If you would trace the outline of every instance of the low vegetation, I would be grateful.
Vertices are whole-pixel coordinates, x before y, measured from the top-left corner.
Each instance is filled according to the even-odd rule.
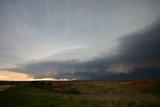
[[[160,107],[160,81],[74,81],[62,82],[40,81],[35,81],[33,82],[19,83],[12,87],[0,92],[0,107]]]

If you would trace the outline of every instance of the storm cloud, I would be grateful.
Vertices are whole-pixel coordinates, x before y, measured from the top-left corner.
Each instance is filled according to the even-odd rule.
[[[94,58],[91,60],[83,62],[75,60],[74,59],[70,61],[38,61],[34,61],[26,63],[20,65],[15,68],[7,69],[8,70],[20,72],[24,72],[30,74],[36,78],[46,77],[65,78],[86,79],[106,79],[110,78],[111,80],[113,75],[119,75],[119,77],[122,77],[122,74],[127,75],[125,76],[130,75],[130,77],[132,77],[131,75],[138,72],[137,76],[139,76],[139,73],[144,72],[155,73],[154,71],[159,72],[160,67],[160,47],[159,49],[160,43],[160,23],[159,19],[155,21],[150,25],[142,29],[124,36],[118,39],[118,43],[115,50],[111,52],[114,53],[109,55],[104,55],[100,57]],[[147,74],[145,74],[140,76],[144,77],[147,76]],[[160,75],[158,72],[158,78]]]
[[[112,79],[117,78],[121,79],[128,78],[133,78],[131,77],[142,79],[142,77],[147,78],[159,78],[160,54],[159,44],[160,38],[160,22],[159,18],[160,14],[160,0],[0,0],[0,73],[4,70],[15,72],[20,72],[28,74],[36,78],[52,77],[57,78],[93,79]]]
[[[159,18],[155,21],[151,24],[151,25],[144,28],[135,32],[125,36],[119,39],[119,43],[116,50],[118,54],[115,57],[115,65],[117,65],[117,67],[120,67],[119,72],[124,66],[123,72],[126,67],[126,71],[129,71],[133,70],[136,68],[155,68],[160,67],[160,47],[159,49],[160,43],[160,23]],[[113,68],[114,70],[114,65]]]

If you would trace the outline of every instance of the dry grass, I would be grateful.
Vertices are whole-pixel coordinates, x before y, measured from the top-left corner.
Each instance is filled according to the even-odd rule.
[[[0,101],[1,107],[19,107],[17,106],[24,107],[28,107],[28,106],[32,107],[36,106],[37,107],[45,107],[43,106],[50,107],[118,107],[160,107],[160,81],[69,81],[67,82],[36,82],[27,84],[23,84],[17,85],[18,86],[6,90],[2,92],[0,92]]]

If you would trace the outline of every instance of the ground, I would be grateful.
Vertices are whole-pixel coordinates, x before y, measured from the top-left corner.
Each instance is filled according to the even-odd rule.
[[[8,84],[8,85],[12,84],[13,86],[6,89],[2,91],[0,91],[0,107],[160,107],[160,81],[158,80],[148,80],[144,81],[68,81],[64,82],[60,81],[58,82],[44,81],[22,82],[15,82],[13,83],[9,82],[3,83],[5,82],[0,82],[1,86],[4,85]]]

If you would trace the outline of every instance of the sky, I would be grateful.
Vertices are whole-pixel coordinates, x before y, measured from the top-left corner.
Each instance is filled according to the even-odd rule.
[[[155,79],[160,78],[160,1],[158,0],[0,0],[0,80],[4,80],[17,79],[23,77],[25,80],[33,78],[37,79],[42,78],[52,78],[75,79],[99,79],[97,80],[106,79]],[[11,73],[9,77],[9,72]]]

